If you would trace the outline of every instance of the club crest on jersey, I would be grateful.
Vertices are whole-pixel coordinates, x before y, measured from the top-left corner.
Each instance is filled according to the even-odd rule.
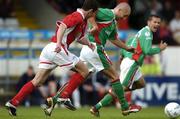
[[[150,36],[150,32],[145,32],[145,36],[148,36],[146,37]]]
[[[111,32],[106,30],[105,32],[108,36],[112,33]]]

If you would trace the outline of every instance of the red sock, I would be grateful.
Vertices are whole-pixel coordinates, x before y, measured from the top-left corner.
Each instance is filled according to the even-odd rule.
[[[72,94],[75,89],[79,86],[81,85],[84,80],[84,78],[80,73],[76,73],[72,75],[67,85],[62,93],[60,97],[65,98],[69,98]]]
[[[30,80],[28,83],[26,83],[16,95],[17,96],[13,96],[15,97],[10,101],[14,106],[18,106],[23,100],[26,96],[30,94],[35,88],[35,87]]]

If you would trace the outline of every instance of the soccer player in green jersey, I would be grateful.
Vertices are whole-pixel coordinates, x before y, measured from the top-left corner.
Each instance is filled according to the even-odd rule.
[[[107,40],[108,40],[112,43],[118,47],[122,48],[131,52],[135,49],[131,47],[127,47],[123,42],[118,39],[117,30],[116,20],[120,19],[124,19],[128,17],[131,11],[131,10],[130,6],[126,3],[121,3],[118,5],[113,9],[109,9],[99,8],[96,13],[95,18],[96,23],[94,23],[93,19],[90,20],[89,29],[94,28],[94,24],[98,23],[97,24],[98,30],[92,34],[88,34],[88,38],[92,44],[93,43],[95,46],[95,50],[93,51],[84,45],[83,47],[80,54],[80,59],[89,63],[97,70],[95,71],[101,71],[112,80],[111,81],[112,88],[118,99],[121,103],[121,108],[123,116],[124,115],[128,115],[129,113],[136,112],[140,111],[141,107],[134,105],[129,105],[124,96],[124,92],[123,87],[119,81],[119,76],[118,74],[112,66],[112,64],[109,58],[106,53],[104,48],[106,44]],[[48,99],[47,100],[49,106],[44,110],[47,115],[51,114],[55,100],[63,100],[70,97],[73,91],[83,82],[78,79],[78,73],[75,73],[73,77],[70,80],[65,88],[62,92],[62,93]],[[71,105],[65,104],[66,107],[72,110],[74,110]],[[97,115],[99,114],[95,112],[96,116]],[[59,97],[60,94],[60,99]]]
[[[145,81],[143,76],[140,70],[141,65],[142,66],[144,59],[146,55],[152,55],[157,54],[166,49],[167,45],[166,43],[161,42],[158,47],[152,48],[153,32],[156,32],[160,25],[160,21],[161,21],[160,17],[156,15],[150,15],[147,22],[147,26],[143,27],[133,38],[131,38],[127,41],[127,45],[135,48],[137,52],[133,53],[129,52],[123,49],[122,52],[123,59],[120,66],[120,80],[123,85],[125,91],[131,91],[137,89],[143,88],[145,85]],[[100,109],[100,108],[109,104],[112,102],[114,96],[115,96],[111,90],[109,90],[109,93],[99,102],[91,109],[91,111],[95,116],[97,112],[98,114]]]

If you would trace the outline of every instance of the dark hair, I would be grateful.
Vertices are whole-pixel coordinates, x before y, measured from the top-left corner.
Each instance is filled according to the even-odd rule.
[[[28,69],[33,70],[33,66],[29,65],[28,68]]]
[[[91,9],[93,10],[93,12],[97,10],[98,8],[98,4],[96,0],[85,0],[82,7],[83,10],[87,11]]]
[[[152,20],[153,17],[158,18],[162,19],[161,18],[159,15],[155,14],[151,14],[150,16],[149,14],[148,21]]]

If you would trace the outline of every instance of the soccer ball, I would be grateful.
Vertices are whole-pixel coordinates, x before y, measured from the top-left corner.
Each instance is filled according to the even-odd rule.
[[[169,102],[171,103],[168,103],[165,107],[164,111],[167,117],[171,119],[176,119],[179,115],[180,117],[180,105],[178,103],[174,102]]]

